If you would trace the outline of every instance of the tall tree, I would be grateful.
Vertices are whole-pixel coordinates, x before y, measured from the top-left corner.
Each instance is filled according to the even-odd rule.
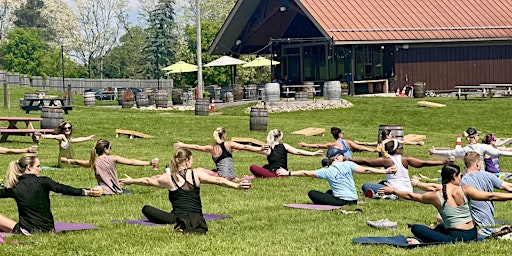
[[[16,19],[16,15],[15,17],[14,12],[18,10],[18,9],[26,3],[26,0],[0,0],[0,42],[6,38],[7,36],[8,31],[14,27],[14,22]]]
[[[88,69],[89,77],[94,77],[94,73],[102,74],[102,61],[105,54],[117,44],[117,39],[120,33],[122,23],[118,22],[120,17],[124,18],[126,11],[126,0],[74,0],[76,8],[75,7],[76,15],[78,20],[77,25],[79,33],[76,38],[73,51],[78,59],[85,64]],[[93,65],[92,60],[98,60],[99,64]],[[92,66],[96,66],[100,70],[93,70]]]
[[[150,13],[148,22],[149,26],[147,30],[148,35],[144,52],[147,57],[146,61],[149,65],[146,68],[146,72],[149,78],[161,78],[161,69],[175,60],[173,47],[176,42],[176,34],[174,23],[174,0],[160,0],[151,13]]]
[[[41,60],[48,45],[43,41],[41,30],[36,28],[15,28],[8,33],[8,40],[6,40],[2,46],[4,57],[4,68],[9,71],[33,75],[42,75],[44,74]]]
[[[47,19],[40,14],[45,6],[44,0],[26,0],[26,3],[17,10],[15,12],[16,19],[14,23],[17,27],[28,28],[39,28],[43,32],[43,36],[46,40],[50,40],[54,34],[50,27]]]
[[[133,27],[128,29],[127,33],[120,38],[120,45],[113,48],[105,55],[104,62],[104,76],[110,78],[143,78],[144,68],[144,63],[143,50],[146,38],[146,32],[140,27]]]
[[[53,35],[50,42],[59,45],[63,45],[66,52],[71,51],[71,46],[76,38],[78,29],[77,26],[77,18],[72,9],[68,5],[65,1],[61,0],[44,0],[45,5],[41,12],[41,16],[46,19],[49,23],[50,31],[52,31]]]

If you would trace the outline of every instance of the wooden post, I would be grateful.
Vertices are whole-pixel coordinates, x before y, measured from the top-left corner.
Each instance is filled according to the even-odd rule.
[[[4,88],[4,106],[6,109],[10,109],[10,94],[9,85],[6,83],[5,82],[3,86]]]
[[[72,105],[72,101],[71,96],[72,96],[71,89],[71,84],[68,84],[67,87],[67,100],[66,104],[67,106],[71,106]]]

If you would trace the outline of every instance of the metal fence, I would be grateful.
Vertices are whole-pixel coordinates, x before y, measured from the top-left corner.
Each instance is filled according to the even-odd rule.
[[[11,86],[18,86],[31,87],[41,89],[61,91],[62,92],[66,90],[67,85],[71,85],[72,93],[81,94],[88,89],[117,88],[130,88],[128,87],[140,88],[167,89],[168,91],[173,88],[173,80],[171,79],[160,80],[152,79],[93,79],[79,78],[64,78],[64,83],[62,77],[54,77],[44,78],[40,76],[34,76],[30,78],[26,75],[15,73],[0,71],[0,84],[8,83]]]

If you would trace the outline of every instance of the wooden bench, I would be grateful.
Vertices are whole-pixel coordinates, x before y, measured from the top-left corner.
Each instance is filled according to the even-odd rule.
[[[117,139],[119,136],[120,135],[128,135],[130,139],[133,139],[134,137],[145,138],[154,138],[154,136],[149,135],[142,133],[130,130],[118,129],[115,130],[116,136]]]
[[[455,86],[454,88],[458,90],[456,96],[457,94],[457,99],[460,99],[460,96],[464,96],[466,101],[468,95],[475,95],[480,96],[482,97],[482,101],[484,100],[486,95],[489,95],[489,98],[492,98],[492,90],[496,87],[492,85],[461,85],[459,86]]]
[[[479,85],[482,86],[491,86],[495,89],[497,89],[497,91],[495,91],[495,95],[499,94],[502,96],[512,96],[512,84],[488,83],[483,83]]]
[[[0,132],[2,135],[2,139],[1,137],[0,142],[6,142],[8,137],[11,135],[17,135],[24,136],[28,135],[32,137],[33,142],[37,144],[38,142],[38,138],[33,134],[35,133],[39,133],[43,134],[48,133],[54,133],[54,129],[18,129],[0,128]]]

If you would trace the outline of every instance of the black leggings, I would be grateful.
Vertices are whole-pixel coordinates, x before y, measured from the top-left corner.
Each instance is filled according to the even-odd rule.
[[[423,242],[429,243],[430,242],[463,242],[476,241],[477,237],[477,231],[476,227],[469,230],[463,230],[450,228],[446,228],[443,224],[440,224],[433,229],[421,224],[416,224],[411,226],[411,231],[414,235],[417,238]]]
[[[148,205],[146,205],[142,208],[142,212],[145,217],[151,222],[159,224],[172,224],[176,223],[176,215],[173,213],[164,211]]]
[[[332,193],[332,190],[329,190],[324,193],[319,191],[313,190],[312,190],[308,192],[308,196],[312,201],[315,204],[328,205],[341,206],[353,204],[357,204],[357,200],[348,201],[334,197]]]

